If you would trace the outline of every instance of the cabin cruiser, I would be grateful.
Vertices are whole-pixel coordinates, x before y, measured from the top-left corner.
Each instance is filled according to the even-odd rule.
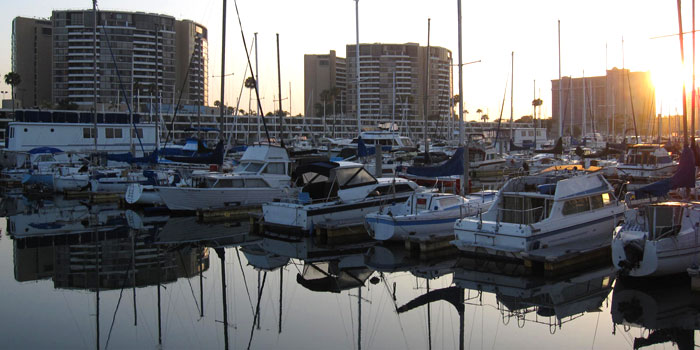
[[[615,268],[627,275],[636,277],[647,276],[657,276],[685,272],[687,268],[700,263],[698,256],[700,252],[700,234],[697,229],[700,222],[700,202],[663,202],[649,205],[638,208],[626,218],[625,223],[616,228],[612,242],[612,257]]]
[[[495,203],[484,213],[476,217],[469,217],[457,220],[454,227],[455,237],[453,244],[463,251],[493,255],[509,258],[522,259],[525,255],[547,248],[593,249],[610,245],[610,236],[616,223],[622,221],[626,205],[616,199],[613,188],[600,172],[587,174],[579,171],[552,171],[539,175],[533,175],[514,178],[508,181],[498,193]]]
[[[300,165],[295,171],[294,183],[302,189],[298,199],[266,203],[262,206],[266,231],[303,234],[312,230],[315,224],[326,223],[362,224],[366,214],[379,210],[382,206],[395,207],[401,205],[419,187],[414,182],[400,178],[375,178],[361,164],[343,161],[336,162],[321,161]]]
[[[181,211],[195,211],[199,209],[211,209],[232,206],[258,205],[286,195],[290,178],[289,174],[290,162],[286,149],[276,146],[263,144],[248,147],[241,158],[240,163],[231,173],[208,172],[192,177],[190,186],[154,186],[161,199],[170,210]]]
[[[630,181],[629,189],[634,189],[642,185],[650,183],[656,180],[673,175],[678,167],[678,162],[672,160],[671,155],[663,146],[656,144],[637,144],[630,146],[624,159],[617,167],[617,172],[620,177],[623,177]]]
[[[485,191],[471,194],[465,197],[455,194],[441,193],[429,191],[413,193],[406,202],[396,207],[384,207],[377,212],[368,214],[365,218],[365,225],[370,236],[378,240],[401,240],[411,237],[432,238],[453,235],[453,227],[456,220],[464,217],[477,215],[488,208],[492,204],[497,191]]]

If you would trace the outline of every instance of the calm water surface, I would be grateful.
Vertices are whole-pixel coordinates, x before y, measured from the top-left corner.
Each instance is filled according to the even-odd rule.
[[[449,255],[424,261],[412,257],[401,247],[374,246],[372,242],[319,244],[310,239],[271,238],[248,235],[249,223],[199,224],[194,217],[171,217],[161,214],[119,209],[115,204],[91,204],[59,197],[35,200],[10,195],[0,201],[0,260],[0,336],[6,349],[153,349],[159,347],[177,349],[205,348],[210,349],[460,349],[460,342],[469,349],[573,349],[694,348],[695,329],[700,329],[700,295],[691,293],[688,279],[632,282],[616,280],[609,266],[582,273],[551,279],[523,276],[521,266],[461,258]]]

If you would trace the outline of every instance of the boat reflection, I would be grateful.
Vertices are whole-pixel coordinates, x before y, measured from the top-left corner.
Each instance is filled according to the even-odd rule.
[[[552,334],[564,324],[578,318],[589,312],[600,312],[602,304],[612,289],[615,273],[612,267],[604,267],[574,275],[551,278],[529,276],[522,265],[499,262],[478,261],[473,259],[461,259],[454,272],[453,282],[456,286],[481,293],[485,292],[495,294],[499,310],[506,324],[515,319],[521,328],[528,322],[548,325]],[[467,296],[467,299],[481,303],[481,295],[474,297]]]
[[[700,294],[691,290],[689,279],[685,276],[677,276],[672,279],[656,280],[634,280],[621,279],[617,281],[613,292],[611,309],[612,319],[615,325],[621,325],[624,332],[628,332],[633,328],[643,329],[646,336],[634,337],[633,348],[637,349],[658,344],[673,342],[680,350],[696,348],[694,336],[696,330],[700,330]],[[621,330],[616,326],[616,331]]]

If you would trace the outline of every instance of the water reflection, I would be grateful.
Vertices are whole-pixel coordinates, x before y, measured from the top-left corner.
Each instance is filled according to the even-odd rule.
[[[524,327],[528,322],[548,325],[552,334],[565,323],[570,322],[590,312],[600,312],[602,304],[612,289],[615,274],[613,269],[609,266],[577,274],[552,278],[529,275],[523,265],[502,262],[482,261],[471,259],[461,259],[454,271],[454,284],[460,287],[478,292],[469,302],[481,302],[481,292],[485,292],[495,294],[499,310],[505,323],[515,320],[519,327]]]
[[[666,340],[682,346],[693,343],[693,330],[698,329],[700,300],[686,287],[663,283],[633,285],[616,279],[611,267],[591,268],[587,271],[554,278],[538,276],[520,264],[470,259],[446,251],[431,257],[414,255],[401,245],[382,245],[363,237],[322,242],[310,237],[250,234],[249,222],[200,223],[195,217],[173,216],[160,210],[123,210],[116,204],[95,204],[60,197],[29,199],[19,196],[0,200],[0,211],[7,216],[9,240],[0,240],[0,257],[6,257],[6,270],[1,270],[0,312],[26,315],[26,320],[1,327],[0,336],[30,331],[40,337],[15,337],[9,348],[45,348],[56,342],[66,348],[82,347],[75,335],[85,338],[83,347],[150,348],[157,344],[178,348],[461,348],[510,348],[519,347],[560,348],[575,347],[612,348],[640,347]],[[629,344],[622,330],[637,326],[650,331]],[[65,312],[74,314],[75,323],[47,321],[65,318]],[[615,286],[610,308],[606,301]],[[597,330],[614,328],[617,334]]]
[[[620,325],[624,333],[630,333],[631,329],[638,328],[645,331],[639,336],[634,337],[633,344],[634,349],[645,348],[656,344],[673,343],[680,349],[695,349],[694,335],[696,330],[700,330],[700,294],[691,290],[689,279],[685,276],[676,276],[672,279],[660,280],[618,280],[613,293],[611,309],[612,319],[616,325]]]

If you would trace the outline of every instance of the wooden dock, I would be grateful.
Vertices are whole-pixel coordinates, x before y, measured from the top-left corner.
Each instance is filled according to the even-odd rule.
[[[427,260],[443,256],[454,255],[459,252],[456,247],[450,243],[454,239],[454,235],[441,235],[443,236],[420,237],[410,237],[404,240],[404,248],[409,251],[411,257],[417,258],[421,260]]]
[[[21,181],[19,180],[7,178],[0,178],[0,187],[3,188],[18,188],[22,187]]]
[[[539,249],[535,251],[523,254],[523,260],[525,267],[533,271],[533,273],[541,273],[545,276],[557,276],[573,272],[577,272],[597,267],[611,264],[612,259],[610,245],[596,245],[598,246],[580,247],[575,248],[567,246],[563,246],[551,248]]]
[[[355,221],[350,222],[345,222],[319,223],[314,226],[314,241],[319,244],[328,244],[349,243],[354,241],[370,239],[363,222],[359,224]]]

